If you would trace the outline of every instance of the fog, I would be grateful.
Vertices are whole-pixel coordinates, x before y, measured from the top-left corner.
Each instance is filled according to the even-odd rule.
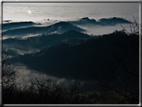
[[[85,33],[92,36],[96,36],[106,34],[112,33],[114,31],[119,30],[117,31],[123,30],[122,26],[129,32],[131,32],[130,28],[130,24],[122,24],[120,25],[120,24],[113,26],[84,26],[86,27],[82,26],[78,26],[86,30],[84,33]]]
[[[27,86],[31,85],[31,81],[35,81],[35,77],[36,78],[41,81],[45,83],[48,82],[46,83],[52,84],[51,86],[55,84],[55,85],[59,84],[62,88],[67,89],[69,92],[70,84],[74,84],[75,80],[77,82],[77,86],[80,88],[82,88],[87,86],[89,87],[85,88],[86,90],[95,88],[95,83],[94,85],[93,80],[91,81],[78,80],[70,79],[71,80],[64,78],[59,78],[49,75],[39,72],[35,70],[30,69],[28,68],[23,64],[18,63],[17,65],[16,63],[16,67],[14,64],[13,68],[14,66],[14,71],[16,71],[16,73],[18,76],[18,80],[20,80],[21,87],[23,88]],[[81,91],[85,91],[83,90],[81,89]]]

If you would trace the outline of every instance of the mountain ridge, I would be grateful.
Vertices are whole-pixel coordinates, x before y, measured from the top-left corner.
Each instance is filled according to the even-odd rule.
[[[133,23],[123,18],[117,17],[106,18],[102,18],[97,21],[95,19],[91,19],[88,17],[84,17],[82,18],[78,19],[80,20],[74,21],[68,21],[71,23],[77,25],[96,25],[107,26],[111,26],[116,25],[121,23],[125,24],[129,24]]]
[[[71,24],[67,22],[59,22],[52,25],[43,27],[42,26],[40,27],[32,26],[33,27],[22,28],[14,29],[3,32],[3,35],[6,36],[25,36],[33,34],[33,35],[38,34],[49,34],[54,32],[61,33],[65,32],[69,30],[84,31],[85,31],[85,30],[81,28]]]

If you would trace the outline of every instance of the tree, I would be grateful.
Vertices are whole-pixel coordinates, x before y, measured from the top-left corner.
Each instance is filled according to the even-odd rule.
[[[2,97],[5,103],[5,100],[9,101],[11,99],[13,92],[14,89],[16,89],[16,85],[19,83],[15,80],[17,80],[17,76],[15,71],[13,71],[11,64],[11,62],[7,55],[3,55],[2,62]]]
[[[113,43],[118,47],[120,47],[125,54],[125,57],[127,57],[127,60],[119,57],[116,57],[114,54],[115,61],[112,62],[121,69],[119,72],[117,72],[113,71],[111,75],[114,77],[114,80],[112,81],[111,82],[103,78],[107,75],[103,76],[104,75],[95,71],[95,74],[91,73],[92,76],[93,74],[94,79],[94,83],[98,85],[102,90],[102,92],[111,92],[111,93],[107,99],[111,99],[111,101],[105,103],[134,103],[138,104],[139,102],[139,25],[134,17],[133,16],[134,20],[130,26],[130,31],[132,32],[129,32],[121,25],[123,29],[124,32],[127,33],[130,39],[126,40],[125,44],[122,45],[120,41],[120,43]],[[117,101],[114,102],[115,97]]]
[[[18,77],[16,73],[12,68],[11,62],[8,56],[7,55],[3,55],[2,64],[2,103],[5,104],[24,104],[22,103],[31,104],[68,104],[74,104],[85,103],[80,100],[80,96],[77,93],[78,88],[75,80],[74,84],[70,83],[70,87],[69,92],[61,88],[60,84],[54,84],[50,83],[53,81],[44,80],[40,80],[36,78],[35,79],[34,81],[31,81],[31,85],[24,87],[18,87],[19,83],[17,80]],[[86,103],[89,103],[89,100],[86,100]]]

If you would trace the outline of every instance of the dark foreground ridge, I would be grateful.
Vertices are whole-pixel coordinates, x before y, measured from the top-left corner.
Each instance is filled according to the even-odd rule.
[[[122,31],[118,32],[117,30],[116,32],[96,38],[92,38],[85,40],[84,41],[72,44],[64,43],[49,47],[44,49],[39,52],[31,54],[26,54],[12,59],[13,63],[18,63],[18,62],[22,63],[28,67],[29,69],[33,69],[37,71],[46,73],[47,74],[62,78],[64,77],[70,79],[72,79],[91,80],[91,79],[89,75],[91,75],[88,73],[96,71],[99,72],[103,72],[111,79],[109,76],[109,72],[112,71],[118,71],[118,67],[113,63],[117,60],[113,57],[121,57],[124,61],[128,60],[128,58],[123,51],[123,49],[114,44],[119,44],[120,40],[122,46],[127,47],[126,43],[127,44],[128,44],[126,40],[130,40],[133,38]]]

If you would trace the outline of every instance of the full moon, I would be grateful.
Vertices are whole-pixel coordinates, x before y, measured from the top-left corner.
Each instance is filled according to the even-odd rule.
[[[28,12],[28,14],[31,14],[32,13],[29,9]]]

